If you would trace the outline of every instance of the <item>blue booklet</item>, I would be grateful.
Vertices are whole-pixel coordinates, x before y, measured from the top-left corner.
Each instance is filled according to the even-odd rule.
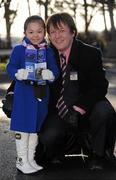
[[[47,68],[46,55],[46,49],[45,47],[41,47],[41,48],[37,50],[35,49],[26,49],[25,54],[25,67],[28,71],[29,72],[28,79],[28,80],[35,81],[39,84],[46,84],[46,81],[44,80],[42,80],[42,75],[41,77],[42,70]]]

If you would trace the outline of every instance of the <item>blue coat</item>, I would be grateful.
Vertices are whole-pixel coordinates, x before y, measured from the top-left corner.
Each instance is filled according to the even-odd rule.
[[[43,121],[44,121],[48,112],[49,92],[49,87],[48,83],[49,83],[47,80],[46,91],[46,95],[41,102],[37,100],[34,95],[34,90],[32,85],[26,85],[24,81],[20,81],[16,80],[15,75],[18,69],[25,68],[25,47],[22,45],[17,45],[13,50],[11,54],[10,60],[7,66],[7,71],[11,79],[15,79],[16,81],[16,83],[14,93],[14,98],[13,109],[11,117],[11,130],[25,132],[32,133],[39,132],[41,126]],[[56,79],[58,77],[59,73],[55,60],[54,54],[51,48],[49,47],[47,47],[47,66],[53,73]]]

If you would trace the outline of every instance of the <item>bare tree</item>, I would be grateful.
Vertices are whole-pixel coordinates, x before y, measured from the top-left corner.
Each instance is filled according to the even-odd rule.
[[[80,1],[78,0],[71,0],[73,1],[67,0],[62,1],[56,0],[55,3],[55,9],[54,7],[53,12],[57,10],[58,11],[63,11],[64,9],[64,8],[69,10],[71,15],[73,16],[76,21],[77,10],[78,11],[80,11],[79,6],[81,9],[80,15],[84,18],[85,24],[85,36],[88,36],[89,27],[93,17],[94,17],[101,7],[100,8],[99,4],[96,3],[98,2],[92,1],[89,4],[87,0]],[[83,8],[84,12],[82,14],[82,10]]]
[[[109,13],[110,20],[111,26],[111,38],[114,39],[116,35],[116,29],[114,23],[114,17],[113,13],[115,6],[116,8],[116,4],[115,0],[94,0],[100,3],[104,6],[105,5],[107,5],[107,9],[106,9]]]
[[[102,9],[104,21],[105,31],[106,35],[108,32],[106,20],[105,10],[106,12],[105,8],[105,4],[103,3],[102,5]]]
[[[27,1],[28,6],[29,16],[31,16],[30,3],[30,1],[28,0]]]
[[[4,7],[4,16],[6,24],[6,32],[7,46],[9,49],[11,46],[11,33],[10,35],[11,31],[11,27],[17,14],[18,5],[17,3],[17,7],[16,10],[14,10],[10,9],[10,5],[12,0],[2,0],[0,4],[0,5]]]
[[[0,7],[2,7],[2,2],[3,4],[4,0],[1,0],[0,3]]]
[[[53,13],[58,12],[62,12],[63,10],[63,5],[64,1],[55,0],[54,7],[55,8],[51,9],[52,14]]]
[[[38,6],[43,6],[45,10],[45,21],[48,17],[48,10],[50,6],[51,0],[43,0],[45,1],[41,0],[36,0],[36,3],[40,5]]]
[[[73,1],[67,0],[62,1],[56,0],[54,4],[54,7],[53,12],[60,11],[60,12],[64,11],[65,8],[67,12],[67,8],[70,12],[70,13],[74,18],[75,20],[76,18],[76,12],[78,4],[77,0],[71,0]]]
[[[114,38],[116,34],[116,30],[114,24],[114,17],[113,13],[115,2],[114,0],[108,0],[107,5],[108,3],[109,16],[110,16],[111,28],[111,33],[113,38]],[[116,38],[115,37],[115,39],[116,39]]]
[[[83,4],[82,5],[84,9],[84,13],[82,15],[85,21],[85,36],[88,36],[89,28],[91,22],[94,16],[96,15],[100,8],[101,7],[97,5],[97,2],[93,1],[90,2],[92,3],[88,3],[87,0],[83,0]]]
[[[105,56],[111,58],[116,58],[116,53],[115,49],[116,45],[116,30],[114,24],[114,17],[113,13],[115,6],[116,8],[116,4],[115,0],[95,0],[102,4],[105,4],[107,6],[107,10],[109,13],[110,21],[111,25],[111,29],[110,34],[111,35],[109,40],[107,44],[108,44],[107,51],[106,50]]]

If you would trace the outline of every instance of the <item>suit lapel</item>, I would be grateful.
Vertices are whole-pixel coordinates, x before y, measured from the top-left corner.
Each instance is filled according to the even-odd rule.
[[[72,46],[71,51],[69,57],[69,63],[78,69],[78,67],[80,63],[80,57],[81,51],[80,42],[78,40],[74,40]]]

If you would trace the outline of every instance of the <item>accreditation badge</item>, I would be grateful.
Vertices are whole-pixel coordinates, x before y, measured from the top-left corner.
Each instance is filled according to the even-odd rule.
[[[78,72],[76,71],[71,71],[70,74],[70,80],[73,81],[74,81],[78,80]]]
[[[44,47],[42,47],[37,50],[33,49],[29,49],[27,48],[25,52],[25,67],[28,71],[29,72],[28,75],[28,80],[36,81],[39,84],[37,85],[41,84],[40,85],[46,84],[46,81],[42,79],[42,70],[47,68],[46,55],[46,48]]]

